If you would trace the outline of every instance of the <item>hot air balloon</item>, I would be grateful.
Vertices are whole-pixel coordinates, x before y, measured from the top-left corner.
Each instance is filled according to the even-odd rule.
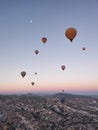
[[[81,49],[84,51],[87,49],[84,47]]]
[[[47,42],[47,38],[45,37],[44,38],[43,36],[42,41],[44,44]]]
[[[61,91],[64,92],[64,90]]]
[[[26,72],[24,71],[22,71],[21,74],[22,78],[23,76],[23,79],[26,74]]]
[[[34,51],[36,55],[37,54],[40,52],[37,50]]]
[[[60,100],[62,104],[63,102],[64,104],[65,99],[63,96]]]
[[[31,83],[33,87],[34,83],[34,82]]]
[[[65,36],[72,42],[75,37],[77,34],[77,30],[75,28],[72,27],[68,28],[65,32]]]
[[[37,72],[35,72],[35,75],[37,75]]]
[[[65,70],[65,65],[62,65],[61,68],[63,70]]]

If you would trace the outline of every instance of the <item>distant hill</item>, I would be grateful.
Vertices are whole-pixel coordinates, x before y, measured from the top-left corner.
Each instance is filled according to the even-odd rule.
[[[90,95],[94,98],[98,98],[98,95]]]
[[[54,97],[63,98],[61,97],[68,98],[91,98],[91,96],[85,95],[78,95],[66,93],[57,93],[55,94],[49,95],[50,97]]]
[[[13,97],[17,96],[16,97],[18,96],[23,97],[27,96],[25,97],[41,97],[39,98],[44,97],[42,98],[46,97],[45,98],[51,97],[49,98],[53,97],[54,99],[54,97],[61,98],[65,97],[63,98],[98,98],[98,95],[81,95],[66,93],[53,93],[55,94],[51,93],[53,94],[47,93],[27,93],[25,94],[8,94],[10,95],[6,94],[0,94],[0,98],[12,97],[15,96]]]

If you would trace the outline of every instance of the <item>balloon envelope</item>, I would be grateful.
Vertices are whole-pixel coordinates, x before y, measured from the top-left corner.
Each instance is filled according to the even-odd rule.
[[[35,75],[37,75],[37,72],[35,72]]]
[[[65,70],[65,65],[62,65],[61,68],[63,70]]]
[[[43,43],[46,43],[47,39],[46,37],[43,37],[42,40]]]
[[[34,82],[30,83],[33,85],[34,85]]]
[[[64,92],[64,90],[61,91]]]
[[[68,28],[65,32],[65,36],[72,42],[75,37],[77,34],[77,30],[75,28],[72,27]]]
[[[21,75],[23,78],[26,74],[26,72],[24,71],[23,72],[22,70]]]
[[[36,55],[37,54],[40,52],[37,50],[34,51]]]
[[[65,100],[65,99],[63,96],[60,100],[63,104]]]
[[[84,47],[81,49],[84,51],[87,49]]]

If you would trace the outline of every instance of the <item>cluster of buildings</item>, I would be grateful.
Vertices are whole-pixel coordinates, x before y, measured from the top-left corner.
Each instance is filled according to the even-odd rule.
[[[62,103],[60,100],[60,98],[62,97],[62,93],[60,97],[57,96],[59,95],[53,96],[39,96],[35,95],[35,96],[31,94],[26,94],[28,95],[0,95],[0,130],[98,130],[98,98],[88,97],[72,96],[74,97],[67,97],[65,93],[65,101]]]

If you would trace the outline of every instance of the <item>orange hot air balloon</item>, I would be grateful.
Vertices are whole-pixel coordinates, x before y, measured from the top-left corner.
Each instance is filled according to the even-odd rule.
[[[84,51],[87,49],[84,47],[81,49]]]
[[[44,44],[47,42],[47,38],[45,37],[44,38],[43,36],[42,41]]]
[[[36,55],[37,54],[40,52],[37,50],[34,51]]]
[[[22,78],[23,76],[23,79],[26,74],[26,72],[24,71],[22,71],[21,74]]]
[[[34,82],[31,83],[33,87],[34,83]]]
[[[65,65],[62,65],[61,68],[63,70],[65,70]]]
[[[72,27],[68,28],[65,32],[65,36],[72,42],[75,37],[77,34],[77,30],[75,28]]]

